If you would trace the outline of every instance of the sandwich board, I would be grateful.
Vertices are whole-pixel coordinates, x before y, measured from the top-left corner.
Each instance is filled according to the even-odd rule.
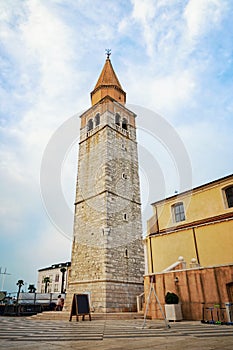
[[[73,297],[71,308],[70,317],[69,321],[72,321],[72,316],[76,316],[76,321],[79,321],[78,317],[81,316],[83,321],[85,319],[85,315],[89,315],[89,320],[91,321],[90,307],[89,302],[88,294],[74,294]]]

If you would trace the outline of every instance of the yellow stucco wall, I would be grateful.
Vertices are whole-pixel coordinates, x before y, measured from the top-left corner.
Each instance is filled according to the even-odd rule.
[[[183,256],[188,268],[192,258],[199,259],[200,265],[203,267],[233,263],[233,208],[228,208],[227,206],[224,189],[230,185],[233,185],[233,176],[231,176],[195,189],[191,192],[172,197],[154,204],[154,213],[158,215],[158,227],[156,232],[156,227],[149,229],[147,239],[147,249],[149,272],[155,272],[160,272],[177,261],[179,256]],[[174,222],[172,216],[172,205],[178,202],[184,202],[186,220],[178,223]],[[153,271],[152,268],[151,257],[153,260]]]
[[[171,234],[167,234],[156,237],[151,239],[153,263],[154,272],[160,272],[172,264],[177,261],[179,256],[183,256],[186,261],[190,261],[192,257],[196,257],[195,253],[195,249],[194,245],[193,240],[192,230],[185,230],[184,232],[182,231]]]
[[[160,230],[168,228],[176,224],[172,217],[172,212],[171,208],[175,203],[180,202],[184,202],[185,212],[186,218],[185,223],[190,223],[197,220],[202,220],[214,216],[223,214],[227,212],[232,212],[232,208],[227,208],[226,200],[223,189],[228,186],[232,184],[233,186],[233,178],[228,179],[215,183],[214,185],[204,186],[192,192],[182,194],[163,201],[163,202],[154,205],[154,213],[157,210],[159,221],[159,226]]]
[[[229,264],[233,262],[233,220],[194,228],[196,237],[196,249],[194,242],[193,229],[187,229],[154,237],[151,238],[151,243],[153,262],[153,272],[160,272],[177,261],[179,256],[183,256],[183,257],[187,264],[187,269],[190,265],[191,259],[199,257],[200,265],[204,267],[209,266]],[[151,256],[150,251],[150,245],[148,241],[149,272],[152,272]]]
[[[195,229],[196,235],[197,245],[199,253],[201,266],[207,266],[223,264],[228,264],[233,262],[233,220],[228,220],[230,221],[226,221],[200,227]]]

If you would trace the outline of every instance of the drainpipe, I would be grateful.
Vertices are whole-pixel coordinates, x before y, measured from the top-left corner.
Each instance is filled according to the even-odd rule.
[[[157,223],[157,231],[158,235],[160,231],[159,227],[158,214],[157,209],[157,205],[155,208]]]
[[[200,261],[199,256],[197,243],[196,236],[195,228],[193,227],[192,231],[193,229],[193,233],[194,245],[196,254],[197,262],[200,266]]]
[[[154,273],[153,258],[152,246],[151,241],[151,237],[149,237],[150,245],[150,251],[151,267],[151,273]],[[157,206],[155,206],[155,213],[157,225],[157,233],[158,235],[160,230],[159,229],[158,215]]]
[[[151,273],[154,273],[153,260],[152,246],[151,243],[151,237],[149,237],[149,248],[150,252],[151,266]]]

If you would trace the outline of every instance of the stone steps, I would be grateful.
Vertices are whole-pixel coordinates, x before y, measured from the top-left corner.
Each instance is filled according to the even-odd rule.
[[[92,320],[122,320],[142,319],[144,318],[144,314],[143,313],[131,312],[124,312],[120,313],[91,313],[91,316]],[[36,315],[31,316],[30,318],[36,320],[69,320],[70,316],[70,312],[66,311],[59,312],[55,311],[46,311],[48,312],[43,312]],[[88,321],[88,315],[84,318]],[[75,316],[73,316],[71,320],[75,320]],[[81,317],[78,318],[81,320]]]

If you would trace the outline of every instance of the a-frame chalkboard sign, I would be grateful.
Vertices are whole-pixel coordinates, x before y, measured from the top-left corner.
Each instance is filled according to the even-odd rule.
[[[72,321],[72,316],[76,316],[76,321],[78,321],[78,316],[82,316],[82,320],[84,320],[85,316],[85,315],[89,315],[89,320],[91,321],[90,307],[89,303],[88,294],[74,294],[73,297],[71,308],[70,317],[69,321]]]

